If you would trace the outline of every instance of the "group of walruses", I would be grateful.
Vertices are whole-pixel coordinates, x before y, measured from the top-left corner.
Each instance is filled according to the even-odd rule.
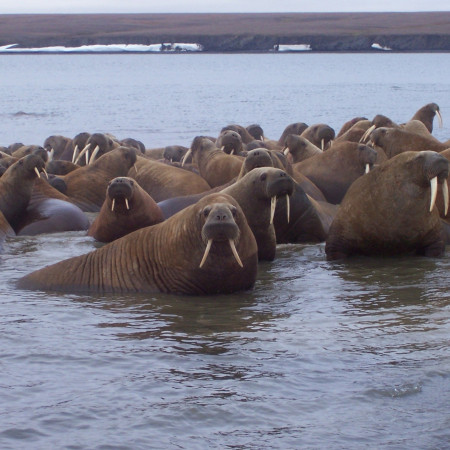
[[[189,148],[178,145],[149,150],[136,139],[119,140],[104,133],[81,133],[73,138],[49,136],[42,146],[15,144],[0,149],[0,245],[10,236],[82,230],[104,245],[87,254],[61,261],[31,273],[18,281],[19,288],[71,292],[155,292],[202,295],[233,292],[252,288],[257,277],[258,261],[275,259],[277,243],[325,242],[326,259],[334,260],[356,255],[379,256],[414,254],[437,257],[443,254],[450,235],[447,217],[450,141],[442,142],[432,136],[434,118],[442,122],[438,104],[430,103],[419,109],[408,122],[397,124],[382,114],[370,119],[357,117],[345,123],[337,134],[326,124],[293,123],[286,128],[278,140],[267,139],[260,125],[230,125],[222,129],[217,137],[196,136]],[[93,220],[85,212],[97,213]]]

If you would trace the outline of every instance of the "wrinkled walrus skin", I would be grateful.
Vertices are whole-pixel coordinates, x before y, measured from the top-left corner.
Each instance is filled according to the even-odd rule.
[[[69,292],[110,293],[121,293],[134,292],[153,293],[157,292],[202,295],[229,293],[252,288],[256,280],[258,259],[256,241],[236,200],[226,194],[211,194],[162,223],[133,232],[93,252],[68,259],[29,274],[18,281],[20,288]],[[229,240],[233,241],[240,261],[234,256]],[[204,256],[208,241],[212,242],[208,257]]]

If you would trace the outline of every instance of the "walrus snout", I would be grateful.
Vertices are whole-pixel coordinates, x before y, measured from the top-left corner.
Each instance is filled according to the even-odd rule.
[[[208,206],[204,208],[203,213],[207,218],[202,230],[202,238],[206,244],[206,248],[202,259],[199,265],[200,268],[202,268],[210,252],[213,242],[228,242],[230,248],[236,260],[240,267],[243,267],[243,265],[236,248],[236,242],[239,240],[240,232],[239,228],[234,219],[237,213],[237,208],[231,205],[221,204],[217,204],[212,206]]]
[[[121,197],[130,198],[132,194],[133,190],[134,181],[126,177],[117,177],[111,181],[108,187],[107,192],[108,196],[111,198],[117,197]]]
[[[234,219],[236,212],[236,208],[233,206],[229,206],[222,204],[211,207],[207,207],[203,210],[203,214],[208,217],[202,229],[202,237],[205,242],[211,239],[222,241],[231,239],[236,240],[239,235],[239,228]]]
[[[294,188],[294,184],[293,179],[285,172],[279,169],[279,173],[275,175],[274,179],[268,184],[267,192],[269,197],[276,197],[288,195],[292,195]]]

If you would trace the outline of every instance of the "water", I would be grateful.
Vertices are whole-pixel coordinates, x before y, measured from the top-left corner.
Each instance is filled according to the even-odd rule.
[[[130,295],[86,296],[19,291],[13,283],[21,276],[49,263],[92,250],[92,240],[78,232],[9,239],[0,260],[0,447],[16,449],[273,448],[412,448],[445,449],[450,441],[450,358],[448,349],[450,338],[450,253],[441,259],[413,258],[374,259],[365,258],[329,263],[325,260],[324,245],[279,245],[275,262],[261,264],[254,290],[229,296],[197,297]],[[303,55],[53,55],[0,56],[1,144],[16,142],[41,143],[50,134],[73,136],[81,131],[108,131],[120,138],[132,136],[153,147],[177,143],[187,145],[198,134],[217,135],[222,125],[260,123],[269,137],[278,137],[286,125],[294,121],[325,122],[336,128],[352,116],[383,113],[400,122],[408,119],[421,105],[435,101],[441,108],[445,127],[434,134],[442,140],[450,138],[448,124],[450,112],[449,54]]]

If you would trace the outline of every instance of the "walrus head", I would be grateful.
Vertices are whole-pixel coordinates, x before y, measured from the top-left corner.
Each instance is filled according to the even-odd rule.
[[[237,208],[233,205],[225,203],[216,203],[214,204],[205,206],[200,213],[204,218],[204,224],[201,231],[202,239],[206,246],[205,252],[201,261],[199,267],[202,268],[210,252],[213,242],[223,245],[223,243],[228,243],[238,264],[242,267],[244,267],[236,249],[236,243],[239,241],[240,231],[235,219],[237,212]]]
[[[40,173],[42,172],[46,173],[45,170],[45,163],[39,154],[30,154],[16,161],[8,170],[11,170],[11,172],[17,172],[22,178],[33,179],[37,176],[40,178]]]
[[[243,144],[241,135],[237,132],[232,130],[224,130],[218,138],[216,142],[216,146],[226,153],[229,154],[236,154],[240,153],[243,149]]]
[[[135,183],[133,179],[126,177],[116,177],[108,183],[107,191],[107,195],[111,201],[111,211],[115,212],[116,208],[119,212],[124,212],[130,210],[130,200],[133,194],[134,184]]]

